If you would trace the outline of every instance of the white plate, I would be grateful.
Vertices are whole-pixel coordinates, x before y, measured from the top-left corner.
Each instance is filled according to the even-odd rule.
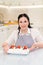
[[[29,49],[23,49],[25,50],[21,49],[9,49],[7,53],[14,54],[29,54]]]

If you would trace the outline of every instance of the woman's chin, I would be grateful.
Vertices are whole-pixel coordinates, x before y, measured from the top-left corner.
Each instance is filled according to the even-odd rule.
[[[26,30],[26,28],[22,28],[21,30]]]

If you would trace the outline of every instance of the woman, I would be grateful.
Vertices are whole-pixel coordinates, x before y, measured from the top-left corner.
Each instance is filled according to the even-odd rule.
[[[43,39],[38,30],[31,27],[30,25],[30,21],[28,15],[24,13],[25,14],[20,14],[18,17],[18,30],[13,32],[11,36],[8,38],[8,40],[4,42],[3,47],[4,51],[7,52],[10,47],[10,46],[13,42],[17,47],[19,45],[23,47],[23,46],[27,45],[25,46],[28,46],[29,50],[31,51],[35,49],[36,48],[43,48]]]

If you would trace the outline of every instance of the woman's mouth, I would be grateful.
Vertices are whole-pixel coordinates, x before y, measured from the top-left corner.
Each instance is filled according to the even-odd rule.
[[[25,28],[27,26],[22,26],[22,28]]]

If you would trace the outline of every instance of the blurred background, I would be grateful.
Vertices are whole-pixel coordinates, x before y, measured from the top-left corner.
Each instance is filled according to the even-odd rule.
[[[43,5],[43,0],[0,0],[0,4],[3,5],[4,5],[8,6],[6,5],[11,6],[22,6],[26,5],[24,6],[33,5]]]
[[[0,0],[0,50],[2,45],[2,44],[7,38],[8,40],[8,38],[15,29],[16,31],[18,27],[18,23],[17,19],[18,15],[22,13],[26,13],[30,18],[30,22],[32,27],[34,27],[38,29],[43,36],[43,7],[37,7],[39,8],[33,6],[37,5],[38,6],[39,5],[43,5],[43,0]],[[15,6],[32,6],[34,7],[29,8],[31,7],[25,8],[26,7],[22,8],[15,8]]]

